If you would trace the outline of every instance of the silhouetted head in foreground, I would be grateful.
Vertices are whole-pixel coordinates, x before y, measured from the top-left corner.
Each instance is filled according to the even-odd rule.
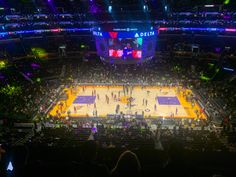
[[[81,154],[83,161],[88,162],[92,162],[96,159],[97,153],[97,145],[95,141],[90,140],[85,142],[84,143],[81,149]]]
[[[134,177],[141,176],[141,166],[138,158],[136,154],[130,151],[124,151],[120,156],[114,169],[112,170],[111,175],[114,177],[126,176],[130,176]]]

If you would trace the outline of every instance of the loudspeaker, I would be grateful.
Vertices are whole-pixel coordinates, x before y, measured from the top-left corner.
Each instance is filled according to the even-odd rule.
[[[143,50],[142,57],[145,57],[143,58],[153,56],[155,55],[156,41],[156,37],[148,37],[150,38],[145,38],[143,39],[143,43],[142,52]]]
[[[108,57],[109,55],[108,56],[109,51],[107,38],[97,37],[96,38],[96,43],[97,55],[103,57]]]

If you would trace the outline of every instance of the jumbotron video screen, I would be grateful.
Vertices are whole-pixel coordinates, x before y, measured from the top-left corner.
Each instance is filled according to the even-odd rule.
[[[98,56],[102,57],[104,61],[110,62],[114,62],[125,63],[129,61],[129,63],[133,61],[134,63],[138,62],[142,62],[151,57],[151,58],[155,55],[156,41],[156,32],[152,31],[148,31],[150,32],[93,32],[94,37],[95,35],[97,52]]]
[[[126,38],[124,39],[120,38],[116,38],[114,39],[110,38],[108,39],[109,47],[109,57],[122,58],[124,59],[129,58],[141,58],[142,56],[142,49],[143,39],[141,38]]]

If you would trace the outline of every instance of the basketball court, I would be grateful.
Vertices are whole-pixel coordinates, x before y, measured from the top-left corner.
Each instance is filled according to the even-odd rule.
[[[107,117],[118,114],[129,115],[133,115],[146,118],[182,118],[203,119],[207,118],[203,110],[194,98],[194,94],[191,90],[178,87],[145,86],[106,86],[102,85],[94,86],[85,86],[79,86],[72,88],[65,88],[64,91],[65,98],[59,100],[49,113],[52,116],[61,118],[70,117],[76,118],[85,117]]]

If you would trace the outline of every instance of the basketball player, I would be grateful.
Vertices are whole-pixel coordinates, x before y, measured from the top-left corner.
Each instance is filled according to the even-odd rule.
[[[132,57],[132,50],[133,50],[129,42],[128,44],[127,42],[126,47],[124,47],[123,54],[124,52],[123,56],[125,60],[127,57]]]

